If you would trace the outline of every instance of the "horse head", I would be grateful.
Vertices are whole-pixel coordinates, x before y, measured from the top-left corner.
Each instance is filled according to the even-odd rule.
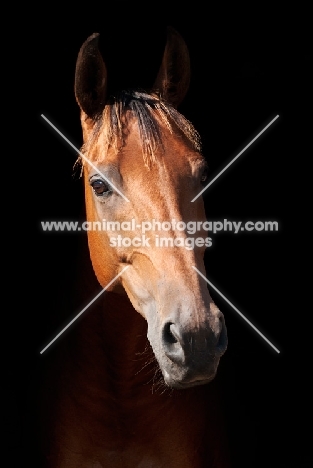
[[[131,90],[121,92],[113,96],[108,94],[108,72],[98,46],[99,34],[92,34],[82,46],[77,59],[75,82],[75,96],[81,110],[81,121],[84,143],[82,148],[87,220],[96,228],[88,231],[88,242],[93,268],[100,284],[105,288],[127,265],[128,267],[110,289],[127,295],[134,308],[147,321],[148,329],[147,335],[167,385],[179,389],[207,383],[214,378],[220,358],[226,350],[227,336],[223,315],[211,299],[206,283],[192,267],[194,266],[205,275],[204,251],[209,242],[202,225],[206,220],[203,200],[200,196],[194,203],[190,202],[201,190],[206,177],[206,164],[201,152],[199,136],[193,125],[176,110],[188,90],[190,75],[189,53],[185,42],[175,30],[168,28],[167,41],[161,65],[154,84],[149,91]]]

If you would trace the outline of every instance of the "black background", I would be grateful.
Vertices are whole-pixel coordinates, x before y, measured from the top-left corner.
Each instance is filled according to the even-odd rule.
[[[142,13],[140,7],[95,7],[65,14],[62,8],[46,7],[34,15],[30,11],[21,35],[14,35],[18,45],[10,56],[12,63],[8,95],[17,97],[7,116],[15,164],[9,171],[6,188],[8,199],[15,195],[8,221],[16,223],[13,234],[6,230],[16,256],[9,255],[7,277],[13,288],[3,293],[8,296],[5,330],[9,345],[5,354],[7,366],[6,391],[8,454],[13,450],[19,466],[24,466],[26,445],[30,445],[30,458],[37,450],[32,445],[32,416],[36,401],[37,377],[45,358],[38,353],[66,322],[58,311],[66,309],[69,302],[67,284],[74,271],[80,241],[78,234],[48,234],[41,231],[40,220],[76,220],[80,218],[84,200],[82,182],[71,177],[76,154],[40,117],[44,113],[78,148],[82,144],[79,114],[73,91],[75,65],[79,47],[92,32],[101,33],[101,49],[106,59],[111,88],[152,85],[158,69],[165,43],[165,26],[170,23],[184,38],[190,51],[192,75],[190,89],[180,109],[201,134],[204,154],[209,163],[211,179],[267,124],[278,114],[278,119],[207,191],[204,196],[208,218],[212,220],[277,220],[280,231],[272,233],[217,233],[205,257],[208,278],[281,352],[277,353],[212,289],[212,297],[225,315],[229,338],[228,351],[222,359],[219,373],[235,467],[303,468],[312,466],[310,439],[311,406],[309,382],[311,362],[309,318],[312,307],[309,298],[310,284],[303,279],[311,272],[303,273],[309,260],[306,239],[311,214],[307,207],[307,181],[312,107],[309,100],[309,72],[312,62],[306,11],[275,11],[266,7],[206,9],[194,3],[191,8],[170,14],[161,6]]]

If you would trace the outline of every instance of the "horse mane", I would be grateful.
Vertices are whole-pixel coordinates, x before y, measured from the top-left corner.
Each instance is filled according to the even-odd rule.
[[[102,114],[97,117],[93,130],[89,139],[81,148],[81,152],[90,159],[99,161],[103,159],[110,146],[117,151],[124,145],[127,134],[127,125],[129,118],[135,118],[138,124],[144,163],[148,168],[156,161],[156,156],[157,150],[162,149],[162,128],[165,127],[172,133],[174,124],[183,134],[196,151],[201,151],[201,141],[198,133],[190,121],[177,111],[173,106],[166,102],[157,94],[151,94],[141,91],[122,91],[110,99],[104,108]],[[101,137],[102,152],[96,158],[91,156],[91,150]],[[74,166],[84,164],[80,156]]]

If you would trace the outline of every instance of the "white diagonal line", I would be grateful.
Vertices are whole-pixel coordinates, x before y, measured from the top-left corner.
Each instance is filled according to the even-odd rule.
[[[267,128],[280,116],[278,114],[269,124],[265,126],[263,130],[259,132],[257,136],[251,140],[251,142],[247,145],[245,147],[237,156],[233,158],[231,162],[225,166],[223,170],[218,173],[216,177],[211,180],[198,194],[196,197],[191,200],[191,202],[194,202],[209,186],[213,184],[213,183],[222,173],[226,171],[235,160],[239,158],[242,153],[250,146],[251,146],[256,139],[263,133],[264,133]]]
[[[98,168],[83,154],[73,145],[69,139],[65,137],[63,133],[59,130],[42,114],[41,113],[41,117],[62,137],[84,160],[94,169],[99,173],[101,174],[103,178],[107,181],[108,184],[114,188],[116,192],[120,194],[128,203],[129,201],[125,195],[115,186],[113,184],[110,180],[108,180],[104,174],[100,172]]]
[[[263,339],[278,353],[280,353],[280,351],[262,334],[245,316],[227,299],[210,281],[194,266],[191,267],[211,286],[228,304],[246,321]]]
[[[100,296],[103,292],[107,290],[110,285],[120,276],[121,276],[124,271],[130,266],[128,264],[127,266],[123,268],[123,270],[110,281],[104,289],[99,293],[81,310],[77,316],[72,319],[67,326],[63,328],[61,332],[57,334],[55,338],[41,351],[40,350],[40,354],[42,354],[49,348],[51,344],[57,340],[64,332],[67,329],[88,309]]]

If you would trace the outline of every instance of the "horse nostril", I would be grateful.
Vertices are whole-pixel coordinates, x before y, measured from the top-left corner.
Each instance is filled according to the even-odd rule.
[[[175,326],[174,324],[169,322],[164,326],[163,333],[163,343],[171,345],[176,343],[179,341],[175,332]]]
[[[224,354],[224,353],[226,350],[228,342],[227,335],[227,333],[224,318],[221,316],[219,319],[221,323],[221,329],[219,335],[217,344],[217,348],[220,354]]]
[[[183,364],[184,358],[184,351],[182,345],[182,339],[177,328],[174,323],[169,322],[164,325],[162,336],[163,347],[165,352],[166,356],[173,361],[180,364]]]

